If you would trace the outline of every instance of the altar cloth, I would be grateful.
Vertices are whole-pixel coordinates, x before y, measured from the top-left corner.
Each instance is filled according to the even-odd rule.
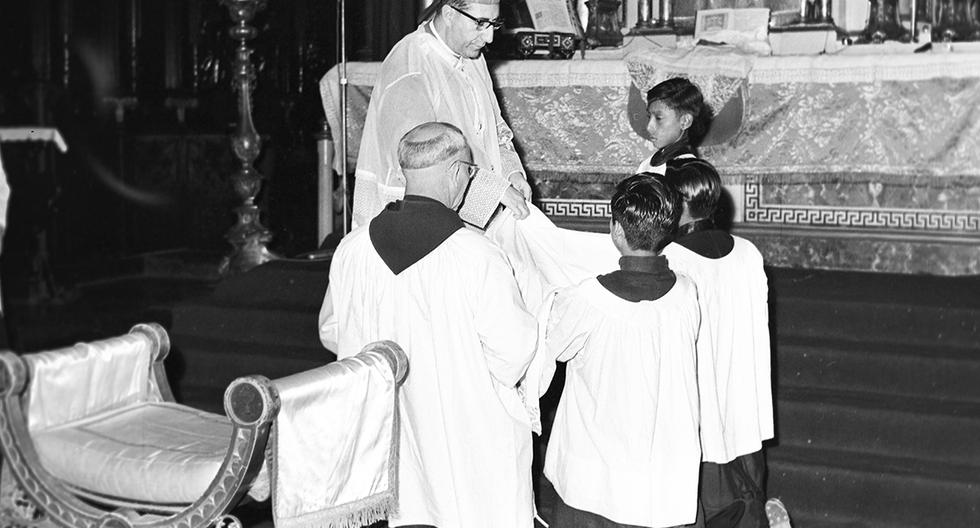
[[[757,244],[768,262],[791,266],[943,274],[980,273],[980,130],[980,47],[959,46],[951,53],[916,53],[886,45],[850,46],[837,53],[812,56],[752,56],[746,77],[737,81],[743,102],[740,128],[722,143],[701,147],[700,154],[717,167],[730,197],[734,229],[764,230],[765,240],[741,231]],[[645,50],[621,60],[509,61],[490,64],[498,98],[542,210],[554,219],[568,219],[601,231],[609,216],[608,201],[617,182],[631,174],[641,159],[651,156],[653,147],[633,130],[628,108],[643,82],[626,65],[640,59]],[[348,65],[349,91],[348,163],[352,169],[356,163],[358,143],[373,81],[380,63],[352,63]],[[336,67],[321,79],[324,110],[335,137],[339,134],[339,93]],[[740,75],[745,71],[745,59],[729,69]]]

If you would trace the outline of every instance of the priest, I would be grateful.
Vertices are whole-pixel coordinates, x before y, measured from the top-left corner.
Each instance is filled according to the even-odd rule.
[[[511,185],[499,186],[499,200],[520,219],[529,214],[526,202],[531,195],[524,170],[513,144],[513,134],[501,115],[482,50],[494,38],[494,31],[503,25],[499,15],[499,0],[436,0],[423,14],[423,24],[395,45],[384,61],[368,107],[356,165],[352,223],[354,227],[367,223],[390,202],[401,198],[405,192],[405,176],[397,163],[396,147],[404,134],[421,123],[436,121],[452,123],[462,131],[471,149],[475,163]]]
[[[395,149],[405,182],[405,197],[391,203],[371,221],[348,234],[335,252],[329,278],[331,287],[324,302],[334,309],[320,330],[336,342],[339,359],[356,354],[365,343],[386,338],[401,344],[409,358],[409,374],[402,388],[399,478],[399,513],[388,520],[390,526],[529,528],[533,526],[531,424],[516,387],[534,354],[537,340],[537,323],[525,308],[512,270],[503,252],[478,231],[465,228],[455,209],[460,206],[470,178],[478,172],[461,129],[445,123],[426,123],[410,129]]]

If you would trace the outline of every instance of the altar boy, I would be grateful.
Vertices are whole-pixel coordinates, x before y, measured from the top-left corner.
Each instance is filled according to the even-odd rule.
[[[545,335],[548,354],[567,363],[565,385],[551,431],[544,471],[560,497],[549,525],[557,527],[666,527],[691,524],[696,521],[698,472],[701,455],[698,437],[698,396],[696,382],[695,342],[699,321],[696,289],[689,279],[670,270],[666,259],[658,253],[675,232],[680,214],[680,205],[676,193],[650,174],[639,174],[620,182],[612,201],[611,237],[620,254],[620,269],[557,292]]]
[[[701,499],[706,519],[727,517],[733,506],[745,510],[737,524],[728,524],[740,528],[767,528],[764,485],[765,463],[761,443],[774,436],[770,364],[770,342],[768,322],[767,285],[762,256],[752,243],[717,228],[713,220],[721,194],[722,185],[718,174],[709,163],[697,158],[667,165],[663,181],[679,192],[683,203],[677,238],[662,251],[674,269],[689,276],[697,286],[701,313],[701,324],[697,343],[703,461],[701,483]]]

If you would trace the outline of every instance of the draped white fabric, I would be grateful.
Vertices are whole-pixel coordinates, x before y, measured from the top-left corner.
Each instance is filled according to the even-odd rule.
[[[389,363],[380,352],[370,351],[274,381],[280,396],[281,407],[271,433],[272,457],[264,471],[271,480],[274,519],[277,528],[356,528],[387,517],[396,507],[399,414],[398,409],[398,387]],[[252,490],[252,496],[262,500],[268,497]],[[252,488],[263,489],[262,482]]]
[[[89,417],[99,413],[142,402],[158,402],[163,400],[151,372],[151,366],[155,355],[150,338],[136,332],[100,341],[76,344],[72,347],[25,356],[31,376],[28,392],[29,401],[27,414],[28,426],[32,433]]]
[[[504,251],[514,269],[522,295],[529,311],[536,313],[545,301],[549,292],[562,287],[571,286],[591,277],[618,269],[619,252],[614,246],[608,233],[596,233],[559,228],[533,204],[529,204],[530,215],[522,220],[517,220],[505,210],[490,223],[485,235]]]

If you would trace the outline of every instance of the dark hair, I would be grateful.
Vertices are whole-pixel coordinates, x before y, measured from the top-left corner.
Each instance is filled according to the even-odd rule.
[[[469,0],[434,0],[431,4],[422,11],[418,19],[418,23],[423,23],[435,18],[443,6],[450,5],[460,9],[465,9],[469,4]]]
[[[695,218],[710,218],[715,214],[721,195],[722,186],[719,174],[713,166],[705,160],[694,158],[674,159],[667,166],[663,180],[677,192],[687,207],[689,215]]]
[[[703,96],[699,88],[685,78],[675,77],[661,82],[649,90],[646,95],[646,102],[647,106],[656,101],[661,101],[674,111],[688,113],[696,120],[700,113],[704,103]]]
[[[693,145],[698,145],[706,133],[711,117],[711,111],[704,101],[703,95],[698,87],[686,78],[674,77],[659,83],[646,92],[646,104],[647,110],[653,102],[660,101],[676,112],[690,114],[692,118],[692,123],[687,132],[689,141]]]
[[[652,173],[644,172],[625,179],[618,184],[611,202],[612,220],[623,228],[627,244],[633,250],[659,251],[672,239],[676,231],[681,213],[680,199],[675,190],[662,182]]]

